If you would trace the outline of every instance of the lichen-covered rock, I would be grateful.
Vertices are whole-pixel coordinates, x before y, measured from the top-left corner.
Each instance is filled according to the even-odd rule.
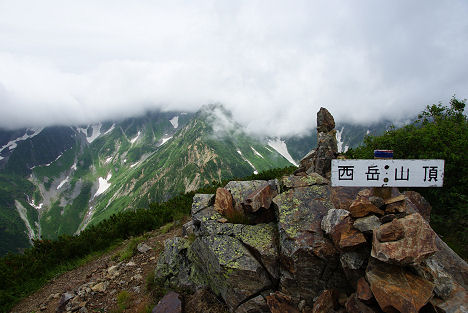
[[[191,214],[192,216],[196,214],[200,211],[214,204],[214,194],[195,194],[193,198],[193,200],[191,210]]]
[[[164,243],[164,251],[160,254],[155,271],[155,281],[171,288],[178,288],[182,287],[194,290],[197,287],[192,278],[194,269],[192,267],[187,255],[187,251],[191,243],[186,239],[177,237],[167,239]]]
[[[356,219],[353,224],[354,228],[355,228],[364,233],[372,233],[376,228],[380,227],[381,223],[379,218],[374,215],[372,215],[365,217]]]
[[[345,277],[339,266],[338,254],[329,239],[325,238],[321,226],[321,221],[330,209],[335,209],[329,199],[330,191],[328,186],[311,186],[292,189],[282,193],[273,199],[278,209],[278,220],[280,255],[280,259],[282,263],[282,268],[280,285],[283,292],[297,298],[305,299],[311,305],[315,296],[323,289],[338,288],[345,288],[347,284]]]
[[[269,184],[268,181],[262,180],[254,180],[250,181],[230,181],[224,188],[230,192],[234,201],[234,206],[237,211],[243,211],[242,204],[247,197],[253,192]]]
[[[260,295],[259,295],[240,305],[236,310],[235,313],[270,313],[270,310],[264,297]]]
[[[439,250],[436,245],[436,234],[422,217],[419,213],[415,213],[400,219],[396,219],[389,223],[383,225],[374,231],[373,236],[373,240],[371,256],[385,262],[400,264],[402,265],[419,263]]]
[[[290,188],[305,187],[315,185],[324,185],[329,184],[329,180],[316,173],[311,173],[310,175],[300,176],[291,175],[289,176],[284,176],[281,181],[282,185],[286,188]]]
[[[330,234],[335,226],[339,224],[342,221],[348,216],[349,216],[349,211],[340,209],[330,209],[322,220],[321,223],[321,227],[323,231],[327,234]]]
[[[188,236],[194,234],[195,230],[195,227],[193,223],[193,220],[190,220],[182,226],[182,235],[184,236]]]
[[[191,259],[198,270],[203,273],[208,285],[216,294],[221,296],[232,311],[251,296],[267,288],[273,286],[268,274],[263,267],[240,241],[234,238],[227,236],[207,236],[196,238],[191,247]]]
[[[194,227],[194,232],[197,236],[204,224],[212,221],[216,221],[222,218],[223,216],[215,210],[213,206],[209,206],[200,210],[196,213],[192,215],[192,219]],[[222,223],[217,223],[220,224]]]
[[[366,271],[366,277],[372,291],[379,305],[384,312],[392,313],[396,311],[404,313],[416,313],[431,299],[434,286],[430,281],[415,275],[403,267],[398,266],[385,263],[375,260],[371,260]]]

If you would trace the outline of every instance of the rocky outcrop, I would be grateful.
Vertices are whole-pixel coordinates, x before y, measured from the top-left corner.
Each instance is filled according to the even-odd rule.
[[[438,312],[457,312],[454,308],[463,306],[467,299],[468,265],[449,248],[435,233],[428,224],[430,217],[430,205],[416,192],[400,193],[396,188],[388,189],[385,198],[379,189],[332,187],[323,175],[327,175],[326,161],[331,160],[335,153],[330,140],[320,141],[333,133],[334,123],[326,111],[320,110],[319,148],[301,163],[301,168],[293,175],[284,177],[279,181],[231,181],[214,195],[195,195],[192,210],[192,221],[184,225],[186,238],[168,240],[156,270],[156,277],[162,278],[168,286],[176,285],[191,288],[205,286],[222,298],[232,312],[349,312],[415,312],[432,309]],[[230,216],[230,211],[241,212],[242,218]]]

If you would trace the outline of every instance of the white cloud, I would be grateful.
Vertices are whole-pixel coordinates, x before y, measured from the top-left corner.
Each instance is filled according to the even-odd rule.
[[[222,103],[232,111],[234,117],[250,131],[278,135],[299,133],[314,126],[316,113],[321,105],[327,107],[338,120],[364,122],[387,118],[401,118],[420,111],[425,105],[440,101],[446,101],[455,93],[460,97],[467,97],[468,78],[465,71],[468,67],[466,35],[468,31],[468,5],[466,1],[352,1],[168,1],[35,1],[7,0],[0,3],[0,127],[13,127],[96,122],[100,120],[138,114],[149,108],[192,111],[207,103]]]

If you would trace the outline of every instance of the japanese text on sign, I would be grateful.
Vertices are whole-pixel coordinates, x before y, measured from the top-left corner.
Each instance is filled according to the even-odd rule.
[[[444,169],[444,160],[409,160],[387,159],[361,160],[342,160],[336,159],[332,161],[332,174],[331,181],[333,186],[377,187],[442,187],[443,183]]]

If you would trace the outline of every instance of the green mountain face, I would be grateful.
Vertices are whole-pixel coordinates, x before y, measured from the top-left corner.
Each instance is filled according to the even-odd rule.
[[[77,127],[56,127],[0,133],[1,144],[0,161],[0,255],[10,251],[18,251],[29,246],[31,239],[56,238],[61,235],[78,233],[87,226],[98,222],[119,211],[147,207],[149,202],[165,200],[178,193],[192,191],[204,185],[227,178],[245,176],[268,169],[289,166],[290,162],[268,144],[266,140],[246,135],[221,106],[207,106],[195,114],[176,112],[153,112],[141,117]]]

